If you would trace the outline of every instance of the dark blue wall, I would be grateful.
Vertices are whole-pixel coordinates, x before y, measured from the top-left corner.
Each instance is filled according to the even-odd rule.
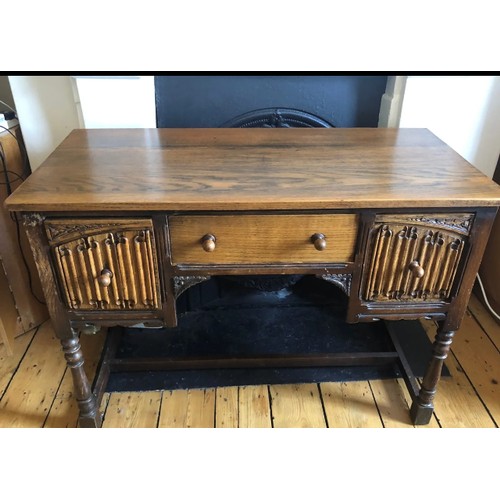
[[[156,76],[155,80],[157,127],[218,127],[238,115],[261,108],[292,108],[314,114],[338,127],[377,127],[381,98],[385,91],[387,76]]]

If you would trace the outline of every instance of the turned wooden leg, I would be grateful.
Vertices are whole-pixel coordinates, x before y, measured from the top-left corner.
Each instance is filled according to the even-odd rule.
[[[61,343],[65,358],[72,374],[76,399],[80,410],[79,421],[80,427],[101,427],[101,416],[98,410],[96,398],[92,392],[90,384],[84,370],[84,359],[78,336],[75,334],[72,338],[61,339]]]
[[[440,378],[444,361],[446,359],[452,343],[455,331],[443,331],[440,329],[437,334],[432,349],[432,358],[423,379],[422,386],[417,397],[413,402],[410,413],[413,423],[417,425],[424,425],[429,423],[434,409],[433,403],[437,389],[437,385]]]

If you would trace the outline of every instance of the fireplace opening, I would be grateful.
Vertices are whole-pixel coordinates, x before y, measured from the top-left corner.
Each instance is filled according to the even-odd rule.
[[[161,128],[184,127],[192,128],[207,127],[229,127],[242,126],[235,120],[259,121],[259,111],[273,109],[299,111],[298,115],[289,117],[283,112],[276,122],[295,126],[324,126],[347,127],[378,127],[381,100],[387,86],[387,76],[381,75],[361,76],[339,75],[288,75],[284,76],[266,75],[221,75],[180,76],[155,76],[155,91],[157,126]],[[308,121],[313,115],[313,125]]]
[[[248,112],[238,116],[222,124],[221,127],[228,128],[306,128],[321,127],[330,128],[334,126],[317,115],[299,110],[288,108],[266,108]]]

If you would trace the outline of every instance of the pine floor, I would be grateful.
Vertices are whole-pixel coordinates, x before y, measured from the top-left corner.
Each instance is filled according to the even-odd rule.
[[[264,385],[192,390],[134,392],[105,394],[100,408],[104,413],[103,428],[134,427],[185,427],[295,428],[300,427],[373,428],[412,427],[408,413],[410,397],[401,379],[292,385]],[[495,428],[500,422],[500,326],[473,295],[461,328],[457,333],[446,364],[451,374],[440,381],[433,417],[428,427],[459,428]],[[77,409],[72,396],[72,380],[50,323],[46,322],[35,330],[15,339],[14,356],[7,356],[4,346],[0,346],[0,427],[57,427],[77,427]],[[82,345],[86,358],[86,368],[89,378],[94,375],[104,335],[91,336],[82,336]],[[423,325],[430,339],[435,336],[435,323],[424,320]]]

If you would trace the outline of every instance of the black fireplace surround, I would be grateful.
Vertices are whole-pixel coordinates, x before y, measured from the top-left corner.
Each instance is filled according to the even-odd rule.
[[[240,116],[266,109],[297,110],[315,118],[324,124],[318,126],[353,127],[377,127],[378,123],[381,98],[385,91],[387,80],[387,76],[259,76],[255,75],[221,76],[156,76],[155,82],[157,126],[161,128],[184,127],[192,128],[203,127],[240,126],[236,122]],[[288,126],[308,126],[295,124],[289,122]],[[281,126],[278,118],[276,126]]]

